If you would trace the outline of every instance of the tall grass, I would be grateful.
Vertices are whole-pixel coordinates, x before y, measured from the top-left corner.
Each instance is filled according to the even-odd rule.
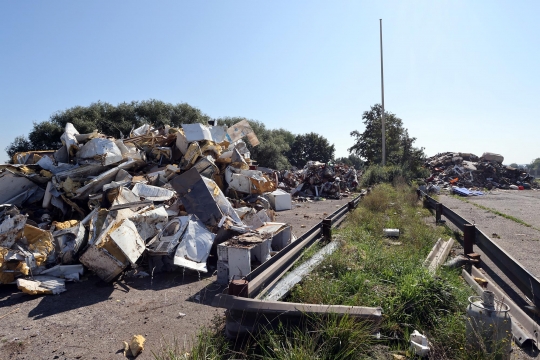
[[[403,182],[396,179],[394,187],[389,184],[378,185],[360,204],[359,208],[350,216],[346,226],[339,232],[346,244],[326,259],[309,277],[293,290],[290,300],[296,302],[367,306],[381,306],[384,312],[384,319],[381,325],[381,334],[392,351],[407,349],[409,336],[414,329],[427,334],[434,348],[430,355],[434,359],[467,359],[470,353],[465,350],[465,310],[468,303],[466,298],[473,293],[455,270],[441,270],[434,277],[421,265],[438,237],[449,238],[452,234],[446,227],[430,227],[424,222],[429,212],[418,205],[415,191]],[[399,240],[403,245],[390,245],[383,237],[382,228],[398,228],[401,232]]]
[[[321,304],[349,305],[379,307],[383,308],[383,319],[379,325],[380,339],[374,338],[373,323],[354,321],[350,318],[324,317],[309,317],[298,326],[281,326],[229,342],[224,336],[223,323],[218,321],[213,329],[203,329],[191,348],[169,346],[154,357],[158,360],[197,359],[274,359],[278,360],[329,359],[391,359],[394,353],[405,354],[412,358],[409,348],[409,336],[415,329],[428,336],[431,346],[430,359],[451,359],[466,360],[495,358],[480,349],[471,349],[466,346],[465,328],[467,299],[473,293],[461,277],[459,270],[440,270],[433,276],[421,265],[438,237],[448,238],[453,234],[448,228],[429,226],[424,220],[432,215],[418,203],[415,191],[399,176],[394,176],[394,185],[380,184],[361,202],[359,208],[349,215],[344,227],[338,233],[344,245],[322,262],[312,273],[293,289],[287,301]],[[399,242],[388,242],[382,235],[382,228],[397,228],[401,231]]]

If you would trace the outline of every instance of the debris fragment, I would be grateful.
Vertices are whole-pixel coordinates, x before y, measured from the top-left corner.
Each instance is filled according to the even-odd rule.
[[[421,357],[423,357],[427,356],[430,350],[430,349],[427,337],[416,330],[414,330],[412,334],[410,336],[410,344],[411,350],[415,354]]]

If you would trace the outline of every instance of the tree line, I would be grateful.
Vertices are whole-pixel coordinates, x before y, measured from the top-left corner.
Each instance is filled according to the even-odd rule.
[[[183,124],[201,123],[206,125],[211,120],[215,120],[217,125],[231,126],[245,117],[227,117],[212,119],[197,108],[185,103],[173,104],[151,99],[153,100],[125,102],[115,106],[106,102],[99,101],[86,106],[77,106],[53,113],[46,121],[34,122],[32,129],[27,136],[17,136],[5,150],[10,158],[18,152],[41,150],[55,150],[62,146],[60,138],[67,123],[72,123],[80,133],[89,133],[97,129],[101,133],[118,138],[127,137],[132,129],[147,123],[159,128],[164,126],[179,127]],[[354,144],[349,150],[349,156],[335,159],[335,147],[322,135],[312,132],[304,134],[295,134],[283,128],[269,129],[260,121],[247,119],[261,143],[255,147],[247,144],[253,158],[262,166],[277,169],[287,169],[293,166],[301,168],[310,160],[325,162],[341,162],[359,169],[365,165],[378,164],[381,160],[381,123],[382,107],[377,104],[363,114],[364,132],[353,131],[350,135],[356,140]],[[416,138],[410,137],[400,118],[386,111],[386,128],[387,164],[418,168],[425,158],[422,148],[413,147]]]

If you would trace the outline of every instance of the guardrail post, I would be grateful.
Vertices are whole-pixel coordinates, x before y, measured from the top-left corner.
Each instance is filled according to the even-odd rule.
[[[229,283],[228,294],[230,295],[242,297],[248,297],[248,281],[245,279],[236,279],[238,280],[233,280]]]
[[[439,203],[438,202],[435,206],[436,214],[435,212],[436,224],[440,224],[441,222],[441,218],[443,210],[443,204]]]
[[[474,252],[473,247],[474,242],[475,244],[475,236],[476,230],[475,225],[468,224],[464,224],[464,251],[465,255],[469,254]]]
[[[352,201],[349,201],[348,204],[348,208],[349,212],[353,211],[355,207],[355,203],[353,199]]]
[[[332,237],[332,220],[331,218],[327,218],[322,220],[322,231],[323,237],[326,241],[330,241]]]
[[[416,192],[417,194],[418,199],[419,201],[422,196],[421,191],[420,189],[416,189]]]

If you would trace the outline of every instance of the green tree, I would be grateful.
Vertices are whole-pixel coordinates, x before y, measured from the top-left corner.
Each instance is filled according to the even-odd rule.
[[[537,158],[531,162],[527,167],[529,172],[534,175],[536,176],[540,175],[540,158]]]
[[[5,149],[10,159],[12,158],[15,153],[27,151],[27,149],[31,148],[31,144],[27,138],[23,135],[21,135],[16,137],[12,143]]]
[[[49,120],[33,124],[33,128],[27,137],[17,137],[5,150],[11,157],[14,152],[21,151],[58,149],[61,145],[60,137],[64,130],[65,126],[68,122],[72,123],[80,133],[89,133],[96,129],[104,134],[116,137],[127,136],[132,129],[148,123],[158,127],[166,125],[177,127],[184,123],[207,123],[210,118],[198,109],[186,103],[173,104],[151,99],[146,101],[133,101],[129,103],[124,102],[115,106],[108,103],[99,101],[88,106],[77,106],[52,114]]]
[[[403,127],[403,121],[392,113],[385,111],[386,145],[386,163],[390,165],[396,165],[405,166],[413,170],[419,168],[425,159],[424,148],[416,148],[413,145],[417,138],[410,137],[407,129]],[[381,129],[382,107],[380,104],[374,104],[369,111],[365,111],[362,117],[364,123],[366,127],[363,134],[356,130],[350,133],[356,139],[354,144],[348,151],[366,160],[366,165],[377,164],[381,163],[382,157],[382,142]]]
[[[364,162],[359,156],[352,154],[351,153],[348,157],[344,157],[338,158],[334,161],[337,163],[343,163],[349,166],[351,166],[358,170],[362,169],[364,166]]]
[[[290,168],[290,163],[285,154],[289,151],[291,145],[294,141],[294,134],[284,129],[267,129],[265,125],[259,121],[246,119],[249,123],[253,130],[259,140],[260,144],[254,147],[247,142],[247,146],[250,151],[252,158],[257,161],[258,166],[267,167],[280,170]],[[229,127],[238,122],[245,119],[241,117],[225,117],[217,119],[217,125],[225,125]]]
[[[288,158],[292,165],[301,168],[310,160],[326,163],[334,159],[335,148],[333,144],[331,145],[327,139],[320,135],[312,132],[307,134],[297,135],[296,136],[287,155]]]

